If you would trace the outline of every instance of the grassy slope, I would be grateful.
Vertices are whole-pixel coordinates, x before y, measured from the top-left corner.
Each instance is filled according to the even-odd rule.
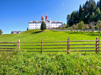
[[[21,41],[22,42],[41,42],[42,37],[43,39],[43,41],[66,41],[69,36],[70,38],[70,40],[95,40],[96,38],[99,34],[100,33],[94,33],[80,32],[69,32],[55,31],[47,30],[43,32],[42,32],[39,30],[30,30],[23,32],[20,34],[12,34],[0,35],[0,42],[17,42],[19,38]],[[24,50],[36,50],[34,51],[39,50],[40,52],[40,49],[35,49],[37,48],[41,48],[41,46],[37,47],[39,46],[36,47],[32,46],[21,46],[21,48],[36,48],[34,49],[21,49]],[[66,49],[52,49],[51,50],[51,51],[56,50],[66,50],[67,47],[65,46],[63,46],[61,47]],[[45,47],[44,45],[44,48],[57,48],[58,47],[59,48],[60,46],[53,47],[51,46]],[[21,43],[21,45],[32,45],[27,43],[25,43]],[[50,49],[43,49],[47,51],[48,50],[50,50]],[[88,42],[84,43],[81,44],[87,44]],[[68,44],[66,43],[60,43],[63,44]],[[38,44],[37,45],[38,45],[42,44],[40,43]],[[57,43],[52,43],[55,44],[59,44]],[[92,47],[96,47],[94,45]],[[92,43],[95,44],[95,42]],[[82,42],[78,43],[79,44]],[[50,43],[45,43],[48,44]],[[9,47],[4,47],[7,48]],[[80,50],[82,49],[77,49]],[[35,45],[37,44],[33,44]],[[80,47],[82,47],[81,45]],[[87,47],[86,45],[85,47]],[[92,46],[88,46],[90,47]],[[89,50],[91,50],[90,48]],[[95,50],[94,48],[93,50]],[[76,43],[77,45],[77,42]]]
[[[40,30],[29,30],[24,32],[23,32],[20,34],[10,34],[0,35],[0,42],[3,41],[7,42],[8,41],[18,41],[18,39],[21,39],[21,41],[26,42],[26,41],[29,42],[33,41],[40,42],[43,36],[43,40],[46,41],[64,41],[68,39],[66,38],[70,37],[71,40],[95,40],[99,33],[94,33],[80,32],[69,32],[55,31],[47,30],[43,32],[40,32]]]
[[[68,55],[66,54],[61,54],[63,53],[52,55],[36,54],[30,55],[32,54],[24,53],[20,53],[15,52],[15,53],[10,54],[8,53],[1,54],[0,52],[0,61],[3,61],[1,62],[0,63],[0,75],[13,75],[19,74],[26,75],[44,75],[101,75],[101,59],[100,61],[101,55],[99,54],[93,54],[83,55],[78,53],[76,54],[72,53]],[[69,36],[71,40],[95,40],[98,35],[98,33],[90,33],[70,32],[56,32],[48,30],[47,31],[38,33],[41,30],[28,30],[30,31],[26,31],[20,34],[14,34],[0,35],[0,42],[3,41],[7,42],[8,41],[18,41],[19,37],[20,38],[22,43],[22,41],[27,42],[35,41],[37,42],[41,41],[42,38],[42,36],[44,41],[66,41]]]

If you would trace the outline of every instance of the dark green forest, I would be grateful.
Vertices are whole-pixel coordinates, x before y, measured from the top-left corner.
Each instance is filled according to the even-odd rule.
[[[90,24],[91,22],[95,22],[95,23],[99,20],[101,20],[101,0],[99,0],[96,4],[95,0],[89,0],[87,1],[82,5],[79,6],[79,10],[75,11],[74,11],[70,14],[67,15],[67,24],[70,26],[74,25],[75,23],[75,25],[80,22],[82,21],[86,24]]]

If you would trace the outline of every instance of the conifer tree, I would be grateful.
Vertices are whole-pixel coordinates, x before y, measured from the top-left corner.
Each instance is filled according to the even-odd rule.
[[[94,11],[90,17],[90,22],[95,22],[96,17]]]
[[[100,20],[101,14],[100,8],[98,7],[95,12],[96,16],[96,21]]]
[[[79,10],[75,11],[74,11],[70,14],[67,16],[67,22],[69,23],[66,23],[70,26],[71,26],[78,23],[82,21],[86,24],[88,24],[93,21],[96,22],[99,20],[101,20],[101,13],[98,13],[101,11],[101,0],[97,3],[96,4],[95,0],[89,0],[85,2],[86,3],[81,6],[80,4]],[[100,8],[100,11],[99,10]],[[97,12],[97,13],[96,14],[96,12]],[[95,19],[95,17],[96,17],[96,18]]]
[[[0,28],[0,36],[2,34],[2,30]]]
[[[46,24],[43,20],[41,24],[41,29],[42,31],[46,30]]]
[[[79,11],[79,17],[81,17],[82,12],[82,8],[80,4]]]

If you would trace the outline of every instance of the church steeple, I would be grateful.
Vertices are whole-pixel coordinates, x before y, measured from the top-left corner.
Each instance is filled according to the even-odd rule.
[[[41,20],[44,21],[44,17],[42,15]]]
[[[46,20],[48,20],[48,17],[46,13],[45,21]]]

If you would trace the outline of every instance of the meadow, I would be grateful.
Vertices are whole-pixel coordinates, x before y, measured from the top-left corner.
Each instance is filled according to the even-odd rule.
[[[69,36],[71,41],[76,40],[96,40],[96,37],[100,36],[99,35],[99,33],[97,32],[91,33],[93,32],[80,32],[66,31],[57,31],[47,30],[43,32],[40,30],[27,30],[29,31],[25,31],[20,34],[8,34],[0,35],[0,42],[18,42],[18,39],[20,39],[20,42],[40,42],[40,43],[22,43],[19,45],[41,45],[41,39],[42,40],[43,38],[43,42],[58,41],[67,41],[67,40]],[[35,46],[21,46],[21,48],[20,46],[21,50],[34,51],[39,51],[42,49],[38,49],[36,48],[41,48],[41,46],[33,47]],[[62,50],[67,50],[67,46],[55,46],[57,47],[53,46],[55,47],[49,46],[44,47],[46,46],[42,47],[45,48],[58,48],[56,47],[61,48],[65,48]],[[67,42],[63,43],[65,42],[61,43],[46,43],[42,45],[46,45],[59,44],[67,44]],[[72,43],[69,44],[87,44],[88,42],[83,42],[77,43],[79,42],[76,42]],[[80,47],[95,47],[95,45],[93,46],[79,46]],[[44,51],[53,51],[53,50],[49,49],[44,49]],[[94,44],[97,42],[90,42],[88,43],[90,44]],[[54,50],[54,51],[59,50],[58,51],[63,49],[55,49]],[[11,48],[7,46],[6,48]],[[79,47],[77,46],[75,46],[75,47]],[[33,49],[28,49],[30,48],[31,48]],[[13,44],[16,45],[18,44]],[[27,49],[25,49],[26,47]],[[80,50],[82,50],[81,48]],[[16,47],[17,49],[17,46]]]
[[[43,32],[40,31],[42,30],[27,30],[29,31],[25,31],[20,34],[8,34],[0,35],[0,42],[4,41],[2,42],[6,41],[7,42],[17,42],[19,38],[22,42],[38,42],[42,40],[43,37],[43,41],[63,41],[67,40],[68,37],[70,37],[70,40],[95,40],[98,35],[99,37],[99,33],[97,32],[91,33],[93,32],[79,32],[65,31],[57,31],[47,30]]]
[[[97,53],[89,54],[91,53],[87,54],[77,54],[79,53],[73,54],[75,53],[71,54],[67,54],[69,55],[63,53],[59,53],[54,55],[52,54],[29,54],[25,52],[16,52],[16,51],[12,53],[0,53],[0,75],[101,75],[101,54],[95,54]]]
[[[101,53],[97,53],[97,55],[95,52],[91,53],[92,52],[80,53],[73,53],[67,54],[66,52],[64,53],[59,52],[57,53],[50,53],[44,54],[46,53],[41,54],[40,52],[38,53],[29,53],[25,51],[27,50],[22,51],[22,49],[20,51],[16,50],[13,51],[15,52],[0,52],[0,75],[101,75]],[[51,41],[66,41],[69,36],[70,38],[70,40],[95,40],[99,35],[99,33],[97,32],[91,33],[90,31],[89,33],[85,32],[70,32],[64,31],[66,32],[59,31],[55,31],[47,30],[43,32],[42,32],[39,30],[29,30],[24,32],[23,32],[20,34],[8,34],[0,35],[0,42],[18,42],[18,40],[19,38],[21,42],[41,42],[42,38],[44,39],[42,40],[46,42]],[[95,43],[94,41],[93,43]],[[1,45],[0,47],[2,47]],[[20,47],[22,48],[24,47]],[[27,46],[26,48],[28,48]]]

